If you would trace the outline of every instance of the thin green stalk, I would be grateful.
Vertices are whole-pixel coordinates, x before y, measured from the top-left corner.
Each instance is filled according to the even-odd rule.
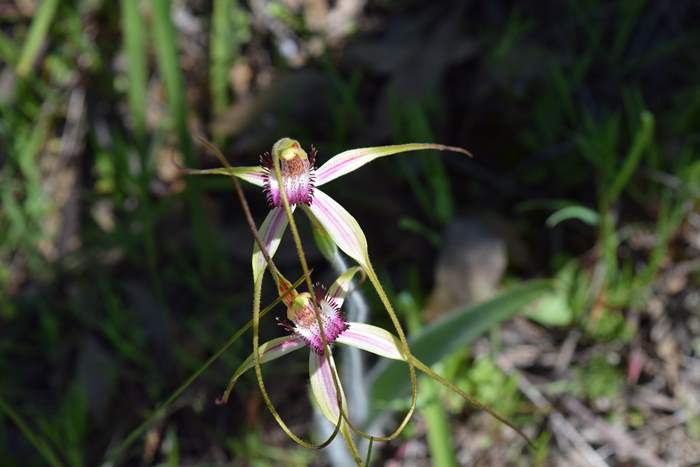
[[[306,283],[307,289],[311,294],[315,317],[317,323],[319,327],[324,355],[330,359],[333,358],[327,341],[321,317],[321,311],[316,296],[313,292],[313,285],[311,281],[309,267],[306,259],[298,229],[291,210],[283,181],[279,158],[279,154],[273,151],[273,160],[274,168],[283,204],[295,245],[302,270],[306,275]],[[331,372],[336,393],[339,413],[339,419],[338,423],[341,427],[341,431],[356,463],[361,466],[362,460],[352,437],[346,429],[342,429],[343,419],[352,427],[344,410],[342,398],[342,388],[334,365],[330,365]]]
[[[212,108],[215,116],[224,112],[229,105],[229,69],[237,51],[237,43],[233,43],[231,13],[232,9],[237,8],[237,0],[214,0],[213,4],[211,20],[210,51],[210,80]]]
[[[177,39],[170,15],[170,0],[152,0],[154,43],[158,65],[166,91],[170,113],[173,119],[186,166],[193,166],[192,146],[187,125],[187,113],[184,83],[178,60]],[[193,181],[188,184],[186,194],[193,223],[195,243],[204,268],[209,269],[213,261],[213,253],[211,249],[211,241],[204,219],[198,185]]]
[[[123,45],[126,55],[127,65],[126,69],[128,83],[127,94],[133,129],[137,139],[142,159],[142,171],[144,171],[145,152],[143,147],[146,135],[147,69],[146,54],[147,50],[145,41],[143,16],[140,8],[141,2],[137,0],[121,0],[122,28],[124,41]]]
[[[459,395],[467,402],[474,407],[478,409],[486,412],[497,420],[511,428],[525,440],[531,448],[535,447],[529,438],[524,433],[505,418],[487,406],[483,404],[434,371],[422,362],[411,355],[409,357],[414,366],[431,378]]]
[[[352,456],[358,467],[362,465],[362,459],[360,456],[359,451],[357,447],[350,431],[349,427],[347,423],[342,423],[343,416],[341,412],[341,433],[347,445],[350,450]],[[332,373],[337,373],[334,369]]]
[[[602,205],[603,211],[606,211],[619,196],[622,191],[627,184],[638,164],[644,152],[652,141],[654,126],[654,117],[650,112],[646,111],[641,113],[640,121],[640,127],[635,136],[632,146],[628,152],[623,163],[609,187],[604,193],[602,199]]]
[[[281,276],[269,254],[260,236],[254,221],[248,204],[245,195],[239,182],[235,176],[231,175],[230,179],[233,185],[244,213],[244,217],[253,236],[255,242],[258,246],[263,256],[272,275],[278,290],[280,289],[280,281],[279,277]],[[232,172],[232,168],[223,154],[216,146],[202,137],[197,137],[198,141],[210,150],[219,160],[225,168]]]
[[[380,300],[384,306],[398,335],[401,345],[401,350],[405,356],[409,371],[409,376],[411,387],[411,402],[410,407],[401,422],[394,431],[389,436],[383,437],[374,436],[361,430],[352,429],[367,438],[373,437],[377,441],[386,441],[394,439],[405,429],[415,411],[417,399],[417,385],[415,369],[413,362],[415,359],[412,354],[408,345],[407,339],[395,311],[374,270],[368,258],[365,258],[365,271],[370,282],[379,296]]]
[[[14,410],[10,404],[6,403],[4,399],[0,396],[0,410],[18,427],[25,437],[37,450],[42,456],[47,463],[53,467],[60,467],[64,466],[51,449],[49,445],[41,439],[31,429],[18,413]]]
[[[238,329],[220,349],[216,352],[183,383],[162,403],[136,428],[114,449],[106,455],[106,461],[115,461],[123,451],[142,435],[144,431],[158,419],[164,416],[169,407],[197,378],[217,360],[253,325],[253,321],[249,320],[245,325]],[[286,293],[280,295],[259,313],[260,317],[263,317],[277,305],[289,293],[297,287],[305,280],[301,276]]]
[[[367,452],[365,458],[365,462],[364,467],[369,467],[371,463],[371,458],[374,439],[372,436],[369,440],[368,445]]]
[[[35,61],[41,45],[47,34],[54,17],[59,1],[60,0],[44,0],[39,6],[32,22],[17,65],[17,74],[22,77],[26,77],[30,72]]]
[[[430,453],[431,461],[434,465],[448,467],[456,467],[457,463],[454,452],[454,449],[449,419],[441,403],[440,396],[440,388],[435,381],[425,380],[421,382],[422,397],[426,397],[428,401],[422,409],[426,422],[426,435]]]
[[[164,303],[161,283],[157,267],[158,261],[158,256],[153,225],[154,218],[150,196],[150,174],[148,161],[146,120],[147,84],[147,64],[146,57],[147,49],[145,41],[143,16],[140,8],[141,2],[136,0],[121,0],[121,8],[124,48],[127,60],[127,74],[128,84],[127,93],[129,109],[140,162],[140,172],[138,176],[140,191],[140,212],[144,228],[143,234],[146,258],[151,278],[160,301]]]
[[[422,394],[428,401],[421,410],[426,420],[426,433],[432,464],[447,467],[456,467],[457,463],[454,453],[454,449],[449,420],[440,399],[440,386],[434,381],[426,379],[420,382]],[[415,336],[422,328],[418,307],[413,306],[406,309],[408,330]]]

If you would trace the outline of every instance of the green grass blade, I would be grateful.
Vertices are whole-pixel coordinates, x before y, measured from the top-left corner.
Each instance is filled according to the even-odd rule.
[[[31,70],[41,45],[47,34],[60,0],[44,0],[40,5],[30,27],[27,38],[24,44],[17,67],[17,71],[18,75],[24,77],[28,75]]]
[[[371,466],[371,459],[374,440],[374,438],[370,438],[368,444],[367,453],[366,453],[364,466],[367,467]]]
[[[129,433],[125,439],[115,448],[106,455],[105,462],[111,461],[116,462],[117,458],[153,424],[157,420],[166,415],[167,410],[192,383],[230,348],[246,331],[252,327],[252,319],[236,331],[227,342],[204,363],[161,404],[137,427]],[[284,294],[279,296],[260,312],[260,318],[262,318],[278,304],[282,301],[283,297],[298,287],[304,282],[305,278],[303,275],[293,283],[291,288]]]
[[[151,4],[153,11],[153,23],[154,43],[159,70],[165,87],[171,116],[172,116],[185,161],[188,166],[192,166],[192,145],[187,125],[187,111],[185,97],[184,83],[178,59],[177,40],[174,27],[171,20],[170,0],[153,0]]]
[[[572,219],[576,219],[589,225],[597,225],[600,217],[597,212],[583,205],[569,205],[556,211],[549,216],[546,221],[546,225],[551,228],[555,227],[560,223]]]
[[[426,432],[430,456],[432,464],[444,467],[456,467],[457,463],[455,456],[449,417],[442,404],[441,395],[441,387],[437,382],[426,378],[421,378],[419,392],[426,401],[424,405],[420,410],[425,419],[427,428]],[[397,303],[405,316],[407,326],[411,335],[418,335],[423,328],[421,321],[421,312],[420,307],[410,293],[399,294]]]
[[[229,69],[238,54],[238,37],[233,30],[234,26],[231,15],[233,10],[238,8],[237,0],[214,0],[211,22],[212,23],[210,41],[210,79],[212,107],[215,115],[220,115],[228,106],[230,102],[229,91]]]
[[[146,55],[147,50],[145,42],[143,14],[140,9],[140,2],[136,0],[121,0],[121,9],[124,46],[127,62],[128,96],[129,109],[131,114],[133,128],[140,145],[143,145],[146,133],[147,68]]]
[[[441,395],[441,387],[437,382],[424,378],[421,382],[421,396],[429,398],[429,402],[421,410],[426,420],[427,429],[426,433],[430,454],[432,465],[448,467],[455,467],[457,466],[449,418],[442,404]]]
[[[521,311],[523,307],[533,301],[551,288],[551,281],[537,280],[518,286],[500,294],[494,298],[471,307],[460,309],[447,315],[425,327],[420,333],[409,340],[410,347],[414,356],[429,366],[467,345],[480,335]],[[404,362],[384,360],[374,374],[371,390],[373,403],[390,401],[405,394],[409,388]]]
[[[185,165],[190,167],[194,166],[193,159],[192,143],[187,124],[187,110],[185,96],[184,82],[178,60],[177,39],[171,17],[170,0],[152,0],[154,39],[158,66],[166,91],[170,113],[173,119]],[[199,258],[205,271],[210,270],[216,255],[213,249],[216,244],[212,239],[205,221],[199,193],[199,187],[196,180],[189,180],[187,187],[186,195],[192,220],[194,241]]]
[[[0,396],[0,412],[4,413],[20,430],[28,441],[36,448],[48,464],[53,467],[61,467],[64,466],[46,442],[39,438],[37,434],[33,432],[27,424],[12,407]]]
[[[636,134],[633,144],[628,153],[622,166],[618,171],[611,185],[605,193],[603,207],[606,211],[615,201],[629,181],[643,154],[650,144],[652,140],[654,125],[654,116],[649,112],[646,111],[641,113],[641,125]]]

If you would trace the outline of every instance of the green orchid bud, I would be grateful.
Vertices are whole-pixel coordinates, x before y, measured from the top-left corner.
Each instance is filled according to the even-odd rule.
[[[292,303],[288,308],[287,313],[287,318],[291,321],[295,321],[297,317],[297,314],[308,309],[311,305],[311,296],[309,292],[304,292],[297,295],[294,299]]]
[[[321,224],[317,218],[307,212],[312,228],[313,237],[318,249],[328,261],[332,261],[334,257],[339,253],[335,242],[333,238]]]
[[[278,157],[282,160],[287,161],[291,161],[297,156],[304,160],[308,158],[306,153],[303,149],[298,141],[290,138],[285,137],[277,141],[273,146],[272,151],[273,157]]]

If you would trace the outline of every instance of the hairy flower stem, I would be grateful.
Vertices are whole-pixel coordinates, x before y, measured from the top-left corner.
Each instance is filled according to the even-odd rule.
[[[256,226],[248,203],[239,181],[235,176],[231,175],[230,178],[233,184],[243,211],[246,222],[254,238],[255,243],[257,244],[269,268],[275,282],[279,289],[279,278],[280,274],[268,252],[260,235]],[[232,171],[232,168],[225,157],[217,147],[202,137],[198,135],[197,140],[206,147],[217,157],[224,167]]]
[[[261,291],[263,274],[259,279],[254,282],[253,311],[253,350],[256,378],[266,406],[284,432],[294,441],[303,447],[311,449],[321,449],[329,445],[335,438],[340,430],[342,422],[342,411],[334,430],[327,440],[319,444],[315,444],[294,434],[281,417],[272,402],[266,389],[262,373],[259,349],[259,330]],[[234,185],[244,212],[247,223],[275,281],[278,286],[280,282],[279,273],[266,248],[255,225],[249,206],[238,180],[232,174],[231,179]],[[199,137],[200,142],[213,152],[220,161],[227,169],[232,170],[231,166],[218,148],[203,138]],[[306,278],[306,283],[310,284],[310,276]],[[310,271],[307,267],[304,271],[310,275]]]
[[[223,347],[206,362],[204,366],[206,368],[217,359],[244,333],[253,326],[253,321],[251,318],[244,326],[240,328],[224,347]],[[295,281],[284,293],[280,295],[266,307],[260,311],[260,318],[262,318],[286,297],[304,282],[303,276]],[[232,376],[222,396],[217,401],[217,403],[222,404],[227,403],[236,381]]]
[[[386,310],[398,335],[401,346],[400,350],[405,356],[409,371],[409,375],[411,386],[411,403],[409,408],[401,422],[391,434],[387,436],[377,436],[358,429],[351,425],[352,430],[361,436],[376,441],[389,441],[395,438],[403,431],[410,420],[415,410],[417,401],[417,385],[415,369],[415,363],[416,359],[411,354],[405,334],[391,303],[380,282],[371,264],[369,258],[365,258],[366,265],[364,269],[370,282],[373,286]]]
[[[302,270],[305,274],[309,273],[309,269],[301,240],[296,223],[293,216],[283,181],[279,158],[279,154],[273,151],[273,163],[282,201],[296,248]],[[334,366],[330,365],[333,382],[336,393],[339,412],[339,420],[338,422],[341,426],[341,432],[357,464],[361,466],[362,460],[352,437],[347,429],[342,422],[343,419],[348,419],[343,407],[342,394],[342,390],[337,372]],[[324,356],[330,357],[331,353],[323,327],[323,323],[321,317],[321,312],[316,295],[312,293],[312,303],[316,321],[319,327]],[[314,290],[310,275],[306,275],[306,285],[309,292]]]

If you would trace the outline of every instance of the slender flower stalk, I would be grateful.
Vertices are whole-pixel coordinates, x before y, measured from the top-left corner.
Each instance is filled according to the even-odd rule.
[[[349,422],[346,414],[347,408],[337,370],[332,360],[332,356],[324,328],[325,324],[330,324],[331,331],[337,334],[343,331],[343,327],[340,323],[336,323],[332,320],[324,320],[318,300],[311,299],[313,314],[313,321],[307,312],[306,326],[314,325],[319,334],[316,343],[316,351],[321,350],[323,359],[329,359],[329,367],[336,405],[338,409],[337,420],[341,432],[357,464],[360,465],[361,461],[359,454],[348,428],[352,426]],[[295,183],[286,183],[282,176],[280,159],[284,160],[286,168],[294,164],[296,160],[295,156],[289,157],[289,151],[283,147],[275,151],[273,146],[272,162],[275,173],[275,182],[280,189],[278,194],[291,229],[298,255],[303,271],[309,271],[308,266],[301,241],[292,212],[287,194],[287,188],[294,189]],[[261,373],[258,351],[257,347],[254,347],[256,373]],[[313,290],[311,279],[307,276],[306,283],[308,291]],[[277,282],[279,290],[281,283],[281,274]],[[299,310],[299,316],[302,316],[303,306]],[[268,186],[273,186],[271,178],[268,182]],[[304,182],[303,171],[299,175]],[[305,159],[301,159],[303,169]],[[270,199],[274,199],[274,195],[270,194]],[[285,290],[290,286],[285,284]],[[310,196],[303,196],[308,200]]]

